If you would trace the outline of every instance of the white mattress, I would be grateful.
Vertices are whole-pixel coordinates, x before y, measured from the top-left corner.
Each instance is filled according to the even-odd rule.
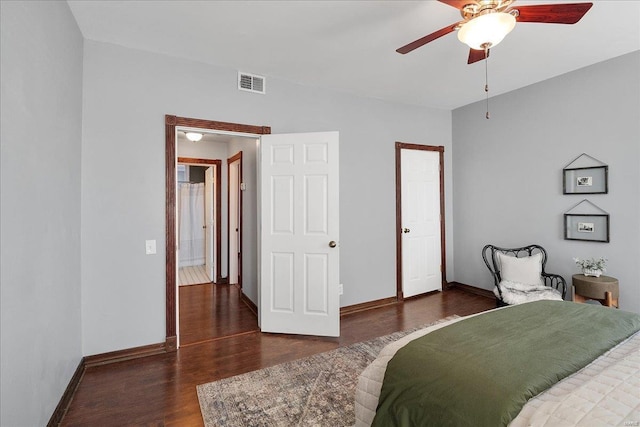
[[[590,364],[527,402],[518,416],[511,422],[510,426],[547,426],[551,427],[574,426],[640,426],[640,331]],[[409,342],[430,332],[466,318],[458,318],[451,321],[435,325],[412,333],[386,346],[375,360],[363,371],[358,381],[355,406],[356,426],[370,426],[375,414],[387,364],[398,350]]]

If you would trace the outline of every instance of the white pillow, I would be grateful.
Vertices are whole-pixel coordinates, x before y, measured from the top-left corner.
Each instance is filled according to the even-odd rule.
[[[530,256],[519,258],[498,252],[497,255],[501,267],[500,271],[502,280],[529,285],[544,285],[541,278],[542,266],[542,254],[538,253]]]

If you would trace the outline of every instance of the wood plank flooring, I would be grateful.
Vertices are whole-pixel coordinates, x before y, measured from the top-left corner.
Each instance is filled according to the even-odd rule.
[[[206,335],[194,333],[194,344],[181,347],[177,352],[89,368],[86,371],[61,426],[199,426],[203,425],[196,393],[197,385],[308,356],[397,331],[429,323],[452,314],[467,315],[495,307],[495,300],[465,292],[456,288],[446,291],[408,300],[402,303],[346,315],[341,318],[341,336],[337,338],[311,337],[248,332],[221,339],[202,340]],[[217,291],[189,286],[183,289],[202,294],[193,299],[200,299],[204,294],[213,304]],[[190,331],[189,322],[204,324],[204,329],[210,328],[207,318],[198,320],[196,315],[180,325]],[[217,314],[218,322],[236,321],[231,313],[225,313],[222,306]],[[234,291],[230,286],[222,290]],[[229,312],[235,309],[229,304]]]
[[[180,346],[185,346],[210,340],[259,330],[256,316],[240,298],[240,291],[237,286],[225,284],[224,285],[208,283],[208,284],[193,285],[179,288],[180,338]]]

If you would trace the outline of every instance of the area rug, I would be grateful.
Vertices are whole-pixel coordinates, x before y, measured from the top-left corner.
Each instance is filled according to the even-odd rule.
[[[197,386],[197,392],[203,419],[206,427],[221,426],[349,426],[355,424],[354,403],[355,390],[360,373],[373,361],[384,346],[416,330],[430,325],[426,325],[406,331],[397,332],[370,340],[260,370]],[[458,317],[454,315],[433,323],[438,323]]]

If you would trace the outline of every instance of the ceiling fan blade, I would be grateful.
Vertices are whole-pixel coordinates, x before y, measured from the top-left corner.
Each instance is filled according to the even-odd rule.
[[[471,64],[479,61],[484,60],[489,57],[490,53],[490,49],[487,51],[486,58],[484,50],[480,50],[470,49],[468,60],[467,64]]]
[[[462,9],[465,5],[471,4],[475,4],[478,2],[474,0],[438,0],[441,2],[448,5],[458,9]]]
[[[576,3],[572,4],[559,4],[537,5],[519,6],[512,8],[519,11],[519,16],[515,19],[519,22],[550,23],[565,24],[573,24],[579,21],[586,13],[592,7],[593,3]]]
[[[441,29],[435,32],[414,41],[396,50],[398,53],[405,54],[410,52],[428,43],[452,32],[457,28],[458,22],[447,27]]]

